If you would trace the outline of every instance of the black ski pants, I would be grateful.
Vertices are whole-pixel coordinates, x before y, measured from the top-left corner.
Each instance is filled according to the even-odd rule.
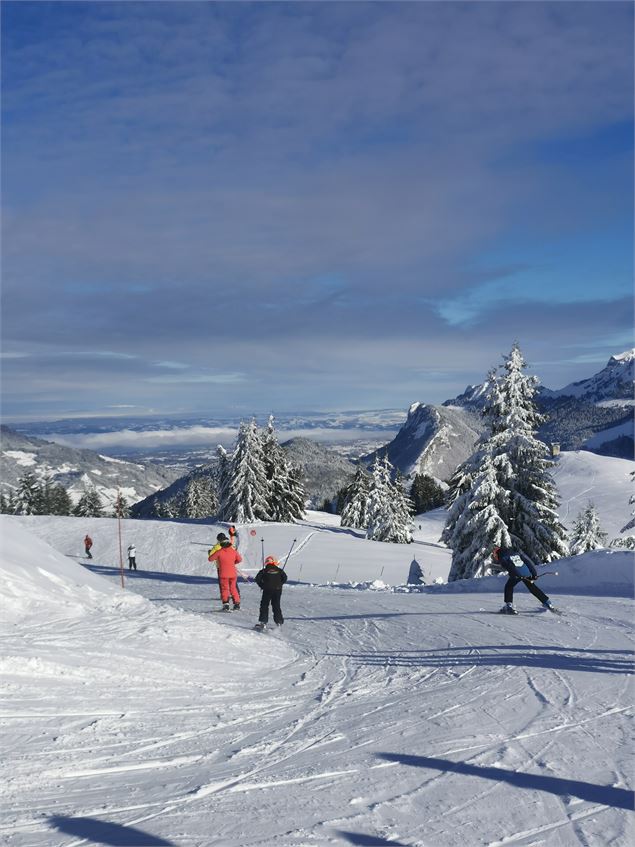
[[[523,582],[529,591],[542,603],[546,603],[549,599],[547,595],[537,587],[533,581],[527,578],[515,576],[510,576],[505,585],[504,592],[504,601],[507,603],[513,603],[513,592],[515,587],[519,582]]]
[[[135,571],[137,570],[135,557],[129,557],[128,561],[129,567],[130,570],[134,569]]]
[[[285,622],[282,613],[280,604],[282,590],[271,590],[263,589],[260,606],[259,619],[261,623],[268,623],[269,604],[271,604],[274,622],[279,625]]]

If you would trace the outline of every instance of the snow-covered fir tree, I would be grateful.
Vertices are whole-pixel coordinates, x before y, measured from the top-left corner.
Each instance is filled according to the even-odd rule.
[[[606,532],[602,531],[598,514],[596,509],[593,503],[589,502],[585,509],[581,510],[574,522],[569,539],[570,547],[570,554],[577,555],[605,547],[608,536]]]
[[[227,499],[224,509],[224,519],[238,523],[249,523],[254,521],[270,519],[267,509],[267,481],[262,443],[255,421],[248,423],[241,423],[235,448],[232,456],[230,472],[230,481]]]
[[[214,480],[218,505],[217,516],[219,520],[224,521],[232,520],[229,514],[230,504],[229,500],[231,477],[231,463],[226,450],[222,445],[218,445],[216,452],[216,463],[214,473]]]
[[[55,515],[71,515],[73,510],[72,500],[66,488],[62,484],[58,483],[52,487],[50,494],[48,514]]]
[[[81,496],[73,511],[74,515],[80,517],[101,517],[103,514],[103,508],[100,496],[96,489],[92,486],[86,488],[84,492]]]
[[[267,512],[270,520],[280,522],[290,522],[303,516],[305,496],[300,473],[295,472],[286,455],[276,438],[274,428],[274,418],[270,415],[267,426],[262,435],[263,457],[267,482]]]
[[[369,474],[362,465],[358,465],[353,478],[349,485],[344,489],[344,503],[341,514],[341,526],[365,530],[368,525],[367,506],[371,482]]]
[[[391,477],[393,468],[386,456],[382,458],[377,457],[371,469],[371,478],[366,507],[367,525],[366,537],[371,540],[395,543],[410,543],[412,539],[412,507],[402,488],[393,483]]]
[[[31,471],[27,471],[18,481],[18,486],[15,494],[14,505],[15,513],[23,515],[33,515],[42,514],[43,501],[41,484],[39,478]]]
[[[292,521],[303,518],[305,514],[306,494],[302,470],[293,464],[289,465],[288,480],[287,509],[287,521]]]
[[[442,487],[436,482],[434,478],[426,474],[417,473],[414,478],[410,491],[410,496],[413,502],[413,507],[416,514],[421,513],[443,506],[445,501],[445,495]]]
[[[152,509],[154,517],[161,519],[167,519],[175,517],[171,510],[170,505],[170,501],[163,501],[157,499],[154,503]]]
[[[67,491],[61,483],[55,483],[51,473],[46,473],[41,482],[41,513],[51,515],[70,515],[72,512],[72,501]]]
[[[489,560],[494,545],[511,546],[510,536],[505,521],[507,493],[500,487],[491,450],[481,451],[479,472],[475,474],[468,489],[456,497],[450,508],[448,518],[441,539],[453,549],[452,563],[448,581],[486,575],[492,571]]]
[[[188,481],[184,497],[184,506],[185,516],[191,518],[204,518],[216,514],[218,505],[213,487],[213,481],[210,474],[200,474],[193,477]]]
[[[490,374],[485,414],[489,429],[478,444],[475,453],[457,469],[450,486],[450,508],[442,539],[454,552],[448,581],[484,575],[491,572],[489,558],[493,546],[507,546],[525,554],[536,563],[550,561],[567,554],[566,531],[558,519],[556,489],[550,474],[553,463],[549,460],[547,446],[536,438],[535,433],[542,420],[533,401],[538,380],[523,373],[527,365],[516,343],[503,364],[504,375]]]

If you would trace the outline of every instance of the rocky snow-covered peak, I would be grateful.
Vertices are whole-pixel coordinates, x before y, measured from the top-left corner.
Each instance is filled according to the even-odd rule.
[[[412,477],[418,473],[424,473],[442,481],[449,479],[457,465],[470,455],[478,438],[483,430],[483,424],[479,416],[466,409],[415,403],[410,406],[406,421],[393,440],[385,447],[363,458],[365,463],[371,463],[377,454],[387,454],[389,460],[405,477]]]
[[[560,390],[544,392],[550,397],[573,397],[593,403],[619,400],[632,401],[635,376],[635,347],[622,353],[611,356],[606,366],[596,374],[586,379],[571,383]]]

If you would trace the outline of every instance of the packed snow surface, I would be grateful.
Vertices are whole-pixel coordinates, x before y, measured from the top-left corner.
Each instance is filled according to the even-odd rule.
[[[196,523],[121,521],[121,549],[134,542],[140,570],[120,575],[118,521],[3,516],[1,568],[5,694],[2,721],[3,792],[0,840],[9,847],[67,847],[83,845],[177,845],[181,847],[321,847],[325,845],[407,845],[411,847],[626,845],[633,842],[632,747],[628,738],[632,708],[632,554],[603,550],[557,563],[558,575],[540,579],[565,616],[541,612],[527,591],[517,589],[518,617],[498,616],[504,579],[494,577],[408,592],[403,583],[413,556],[430,569],[446,567],[448,552],[436,544],[441,515],[421,516],[415,545],[373,544],[338,526],[336,518],[314,513],[299,525],[238,526],[246,573],[253,573],[266,553],[288,558],[289,582],[283,593],[284,627],[260,634],[253,631],[260,594],[253,582],[242,582],[242,611],[219,614],[218,586],[206,561],[207,547],[221,527]],[[83,560],[81,540],[88,530],[94,539],[92,563]]]

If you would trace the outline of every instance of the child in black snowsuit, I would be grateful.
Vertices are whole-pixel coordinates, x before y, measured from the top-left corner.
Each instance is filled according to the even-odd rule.
[[[538,575],[534,564],[525,554],[519,554],[508,548],[502,547],[495,547],[491,556],[492,561],[507,571],[509,576],[504,588],[504,598],[505,604],[499,612],[506,614],[518,614],[513,604],[513,595],[514,587],[521,581],[534,596],[542,603],[544,608],[550,611],[556,611],[548,596],[536,586],[534,581]]]
[[[262,596],[260,606],[259,621],[255,628],[264,629],[268,621],[269,604],[271,604],[275,624],[281,626],[284,622],[280,605],[282,589],[287,579],[287,575],[274,557],[268,556],[265,560],[264,567],[255,575],[255,581],[262,590]]]

